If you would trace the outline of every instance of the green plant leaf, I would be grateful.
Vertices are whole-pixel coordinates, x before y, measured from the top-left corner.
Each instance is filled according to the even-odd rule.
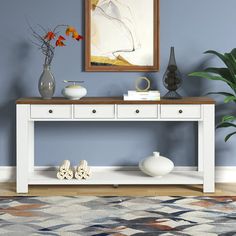
[[[222,117],[222,123],[227,122],[233,121],[236,120],[236,117],[231,115],[224,115],[226,116]]]
[[[215,55],[221,59],[227,67],[229,70],[231,74],[232,78],[234,78],[235,83],[236,81],[234,69],[231,64],[231,63],[227,57],[227,56],[224,55],[213,50],[209,50],[204,53],[206,54],[211,54]]]
[[[235,96],[233,94],[225,92],[210,92],[206,94],[209,95],[217,95],[230,96]]]
[[[225,104],[226,103],[233,101],[236,102],[236,98],[235,95],[231,94],[232,93],[222,92],[210,92],[205,95],[222,95],[226,97],[224,100]]]
[[[229,64],[232,69],[234,73],[235,76],[236,72],[236,61],[234,56],[230,53],[225,53],[224,55],[227,61],[228,65],[229,68]]]
[[[227,142],[232,136],[236,134],[236,132],[235,132],[228,134],[225,138],[225,142]]]
[[[235,48],[231,50],[231,53],[236,60],[236,48]]]
[[[228,96],[224,99],[224,103],[228,103],[232,101],[236,102],[236,98],[233,94],[233,96]]]
[[[236,129],[236,125],[232,123],[228,122],[222,122],[224,123],[220,123],[219,126],[218,124],[216,128],[222,128],[235,127]]]
[[[234,76],[232,76],[228,68],[220,68],[210,67],[205,69],[202,71],[207,72],[217,74],[221,76],[227,80],[229,80],[229,81],[234,83],[235,81],[235,80]]]
[[[190,73],[189,76],[193,76],[197,77],[204,78],[211,80],[215,80],[222,81],[226,83],[230,86],[231,90],[232,88],[235,93],[236,89],[236,84],[235,84],[232,82],[220,76],[214,76],[210,74],[207,72],[192,72],[194,73]]]

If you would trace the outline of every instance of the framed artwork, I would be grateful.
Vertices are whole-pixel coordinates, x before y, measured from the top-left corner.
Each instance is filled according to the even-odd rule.
[[[85,12],[86,18],[85,29],[86,33],[85,68],[86,71],[159,71],[159,0],[85,0]]]

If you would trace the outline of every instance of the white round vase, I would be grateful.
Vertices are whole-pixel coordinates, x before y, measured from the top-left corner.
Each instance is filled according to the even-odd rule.
[[[174,167],[174,163],[169,159],[165,157],[162,156],[161,157],[159,152],[153,152],[153,156],[148,157],[145,159],[139,162],[139,167],[142,172],[150,176],[157,177],[161,177],[171,172],[172,171]]]
[[[77,85],[70,85],[64,88],[62,91],[63,96],[71,100],[78,100],[87,95],[87,91],[86,88],[85,88],[81,86],[76,84]]]

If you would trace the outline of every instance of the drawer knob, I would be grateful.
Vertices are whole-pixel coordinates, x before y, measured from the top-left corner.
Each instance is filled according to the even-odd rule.
[[[138,115],[140,112],[140,110],[137,109],[136,112]]]
[[[96,114],[94,113],[98,112],[94,109],[93,111],[92,109],[92,113]]]
[[[183,110],[179,110],[179,113],[182,114],[183,112]]]
[[[50,109],[49,112],[51,115],[53,112],[53,110]]]

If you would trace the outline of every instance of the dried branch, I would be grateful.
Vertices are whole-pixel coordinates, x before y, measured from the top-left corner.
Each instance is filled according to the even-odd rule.
[[[39,30],[39,34],[30,24],[28,20],[27,19],[28,26],[32,34],[33,40],[30,40],[42,53],[45,57],[44,61],[45,65],[51,65],[55,52],[55,48],[58,46],[65,46],[64,42],[63,42],[65,39],[59,36],[60,30],[58,29],[62,27],[70,30],[75,30],[70,32],[71,33],[78,33],[73,27],[69,27],[69,25],[60,24],[60,25],[55,26],[53,30],[49,29],[48,30],[39,24],[37,25],[40,31]],[[83,37],[79,35],[80,36],[79,40]]]
[[[36,42],[32,42],[42,51],[43,55],[45,55],[45,59],[44,63],[50,65],[54,56],[54,52],[55,48],[51,43],[51,42],[43,37],[38,33],[35,31],[31,25],[29,25],[29,27],[32,33],[33,38],[37,41]],[[46,36],[47,31],[40,25],[38,25],[43,31]]]

